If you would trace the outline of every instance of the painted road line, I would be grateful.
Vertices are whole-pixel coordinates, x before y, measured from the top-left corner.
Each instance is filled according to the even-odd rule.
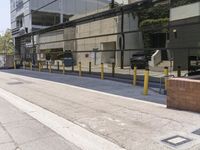
[[[0,88],[0,97],[1,97],[22,111],[26,113],[43,124],[51,129],[68,141],[74,144],[83,150],[125,150],[117,145],[101,137],[96,135],[81,127],[49,111],[29,102],[24,99],[4,90]]]
[[[143,101],[138,99],[126,97],[125,96],[121,96],[117,95],[104,92],[99,91],[86,88],[76,86],[70,85],[66,83],[61,83],[53,81],[45,80],[32,77],[26,77],[28,76],[19,75],[15,75],[7,73],[4,73],[4,74],[8,74],[12,76],[22,77],[23,76],[24,79],[26,78],[26,79],[30,81],[32,80],[34,83],[34,80],[39,81],[45,82],[48,83],[53,83],[55,84],[64,86],[76,89],[83,90],[83,91],[95,93],[104,95],[113,97],[118,98],[122,98],[120,99],[135,101],[141,103],[148,104],[160,107],[165,107],[167,106],[163,104],[153,103],[155,102]],[[3,74],[3,72],[1,72],[2,74]],[[85,79],[83,78],[82,78],[83,80]]]

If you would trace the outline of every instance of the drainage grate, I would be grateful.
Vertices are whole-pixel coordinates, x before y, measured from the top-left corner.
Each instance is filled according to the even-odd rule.
[[[182,136],[177,135],[163,140],[161,141],[172,146],[175,146],[176,147],[187,143],[193,140],[190,139]]]
[[[196,130],[193,132],[192,133],[200,136],[200,129]]]
[[[23,84],[23,82],[10,82],[6,84],[10,85],[16,85]]]

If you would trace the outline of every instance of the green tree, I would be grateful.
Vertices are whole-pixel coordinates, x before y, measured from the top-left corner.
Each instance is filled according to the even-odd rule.
[[[4,35],[0,35],[0,53],[13,54],[14,50],[14,46],[12,38],[12,34],[10,30],[7,30],[5,34]]]

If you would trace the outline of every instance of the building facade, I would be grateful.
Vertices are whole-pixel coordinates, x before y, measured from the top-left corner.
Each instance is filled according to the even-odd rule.
[[[81,24],[74,27],[67,28],[63,30],[59,30],[39,35],[38,38],[38,43],[37,51],[40,55],[39,59],[43,60],[45,59],[45,55],[49,50],[54,51],[56,50],[61,52],[62,51],[71,50],[69,51],[75,52],[73,56],[75,61],[75,63],[82,62],[82,65],[88,66],[89,62],[92,62],[93,65],[100,65],[102,61],[105,64],[112,65],[110,64],[115,63],[118,68],[121,64],[121,52],[115,50],[120,50],[120,42],[121,35],[118,34],[121,32],[122,19],[121,16],[117,16],[109,18],[95,21],[87,23]],[[143,40],[141,32],[134,32],[132,33],[125,34],[125,43],[122,43],[125,45],[125,49],[143,49]],[[139,21],[137,15],[133,13],[125,13],[123,19],[124,17],[123,24],[123,32],[136,31],[140,29],[138,25]],[[130,59],[134,51],[124,51],[123,61],[124,59],[123,66],[130,66]],[[87,14],[83,15],[77,15],[71,18],[72,20],[76,18],[87,16]],[[90,14],[97,13],[97,11],[90,12]],[[55,43],[52,41],[61,41]],[[103,11],[107,9],[105,9],[98,11]],[[71,39],[78,39],[76,40],[70,40]],[[105,34],[107,36],[101,36]],[[89,52],[83,52],[85,51],[91,51]],[[110,52],[104,52],[108,50]]]
[[[98,10],[109,6],[109,1],[105,0],[11,0],[11,26],[13,38],[14,44],[15,42],[15,47],[16,57],[23,60],[30,57],[34,57],[35,60],[36,58],[36,50],[33,46],[36,41],[37,43],[37,36],[24,40],[25,41],[16,39],[22,35],[28,33],[38,30],[42,29],[68,21],[70,18],[79,14],[86,14],[92,11],[98,11]],[[30,56],[30,54],[33,54],[34,52],[34,56]],[[56,46],[52,47],[53,48]]]
[[[169,49],[172,48],[171,51],[172,56],[173,54],[174,62],[174,69],[177,69],[178,65],[179,66],[183,69],[190,69],[191,63],[197,67],[200,66],[200,14],[200,2],[194,2],[196,3],[191,3],[184,5],[171,8],[170,13],[170,26],[171,24],[170,33],[170,38]],[[194,59],[193,62],[189,59]]]
[[[18,35],[31,32],[36,30],[41,29],[55,25],[69,20],[69,18],[77,14],[85,14],[91,11],[97,10],[103,7],[106,7],[109,3],[109,1],[105,0],[10,0],[11,4],[11,26],[13,34],[14,37],[19,36]]]

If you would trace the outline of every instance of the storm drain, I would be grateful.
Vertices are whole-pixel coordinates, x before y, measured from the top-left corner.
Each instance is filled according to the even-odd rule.
[[[190,139],[182,136],[177,135],[163,140],[161,141],[171,146],[175,147],[180,146],[189,142],[193,140]]]
[[[200,129],[196,130],[193,132],[192,133],[200,136]]]
[[[23,84],[23,82],[10,82],[6,84],[10,85],[16,85]]]

